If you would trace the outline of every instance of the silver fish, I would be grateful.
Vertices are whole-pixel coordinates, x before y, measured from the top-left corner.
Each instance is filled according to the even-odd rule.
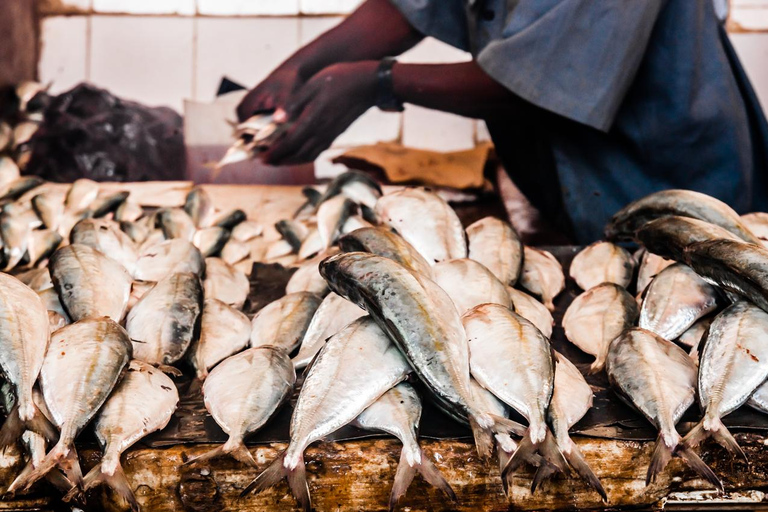
[[[361,215],[357,214],[358,215],[353,215],[348,218],[341,229],[341,233],[344,235],[348,234],[358,229],[375,227],[373,226],[375,225],[368,221]]]
[[[131,288],[132,279],[124,267],[91,247],[79,244],[71,244],[56,251],[50,259],[49,267],[54,286],[64,307],[71,318],[76,321],[88,318],[96,318],[107,316],[118,323],[122,319],[126,311]]]
[[[554,320],[550,311],[539,301],[524,292],[507,286],[507,291],[510,297],[512,305],[511,309],[535,325],[547,338],[551,338],[554,324]]]
[[[22,283],[30,287],[33,291],[38,292],[48,288],[53,288],[53,285],[48,268],[44,267],[42,268],[35,268],[15,275]]]
[[[9,488],[9,492],[26,489],[69,457],[74,450],[74,440],[100,409],[115,386],[123,369],[129,362],[131,355],[131,344],[124,329],[108,318],[89,318],[64,327],[52,335],[49,349],[46,355],[40,375],[40,384],[45,402],[60,431],[58,442],[35,469],[30,464],[22,471]],[[79,485],[83,482],[72,482]],[[76,474],[81,474],[78,468]]]
[[[249,345],[251,329],[251,323],[247,316],[238,310],[216,299],[205,299],[201,317],[200,337],[194,340],[187,353],[189,359],[195,370],[197,378],[201,380],[205,379],[210,369],[228,357],[239,352]]]
[[[410,270],[421,273],[429,278],[433,276],[432,267],[416,249],[401,236],[391,231],[381,228],[370,227],[356,230],[339,239],[339,246],[343,252],[367,252],[392,259]]]
[[[188,464],[209,460],[227,454],[254,468],[258,466],[244,443],[244,438],[263,427],[274,415],[281,405],[290,398],[296,379],[293,367],[286,353],[277,347],[269,346],[261,346],[248,349],[223,361],[210,372],[203,386],[203,391],[205,406],[216,422],[229,437],[227,441],[219,447],[189,461]]]
[[[377,202],[375,212],[382,222],[395,230],[407,241],[417,249],[430,264],[441,261],[467,257],[467,248],[464,230],[458,217],[451,207],[440,196],[421,188],[407,188],[383,196]]]
[[[232,265],[246,258],[250,255],[250,247],[246,244],[230,238],[223,247],[221,251],[221,259]]]
[[[190,272],[202,276],[205,270],[205,262],[199,250],[190,242],[180,239],[172,239],[155,245],[147,249],[142,249],[136,264],[134,275],[136,279],[148,281],[158,281],[173,273]]]
[[[294,248],[289,242],[283,239],[279,239],[268,244],[264,257],[264,261],[271,261],[289,255],[294,254]],[[246,245],[240,242],[236,242],[236,246],[246,247]],[[239,249],[240,254],[239,258],[243,258],[244,249]],[[235,251],[230,251],[233,256]],[[233,259],[231,255],[229,259]]]
[[[698,320],[682,334],[677,339],[678,342],[688,347],[694,348],[698,347],[700,343],[708,331],[713,320],[713,317],[705,317]]]
[[[342,195],[337,195],[320,204],[317,215],[317,225],[320,237],[324,247],[327,248],[334,244],[339,235],[346,221],[356,208],[355,203]]]
[[[192,189],[187,195],[185,201],[184,210],[189,216],[198,228],[203,228],[210,227],[214,219],[214,209],[213,202],[209,195],[204,188],[197,186]]]
[[[307,366],[324,345],[327,339],[357,319],[366,314],[360,307],[335,293],[331,292],[324,298],[314,314],[303,337],[298,353],[293,359],[293,363],[296,369],[301,369]]]
[[[255,314],[251,322],[250,346],[273,345],[283,349],[289,354],[299,346],[316,311],[320,305],[321,299],[317,296],[308,292],[299,292],[297,293],[289,294],[267,305]]]
[[[365,430],[386,432],[398,438],[403,445],[389,501],[389,509],[393,510],[398,501],[406,492],[416,473],[419,472],[426,481],[442,491],[450,499],[456,502],[456,496],[448,483],[420,446],[418,442],[417,432],[421,417],[422,407],[420,397],[409,383],[400,383],[383,395],[356,418],[354,425]]]
[[[562,323],[567,339],[586,353],[596,358],[589,369],[592,374],[603,370],[608,350],[611,342],[625,330],[633,326],[638,317],[638,310],[636,301],[624,288],[612,283],[605,283],[588,290],[575,298],[566,311]]]
[[[29,224],[22,218],[4,213],[0,215],[0,235],[2,238],[3,245],[2,249],[5,262],[4,270],[11,270],[17,266],[27,252],[31,228]]]
[[[206,274],[203,284],[206,298],[214,298],[219,300],[238,309],[242,309],[250,290],[250,283],[247,277],[240,271],[234,268],[220,258],[205,258]]]
[[[596,242],[581,250],[574,258],[570,267],[570,275],[583,290],[588,290],[604,282],[613,283],[626,289],[633,277],[635,263],[631,254],[625,249],[609,242]]]
[[[739,237],[719,226],[701,220],[685,217],[670,216],[657,219],[646,224],[637,231],[636,238],[651,252],[660,256],[677,261],[683,261],[683,253],[685,248],[697,242],[722,239],[727,239],[740,241]]]
[[[638,257],[639,264],[636,288],[637,292],[643,292],[657,274],[669,266],[675,263],[673,260],[669,260],[645,250],[642,250],[642,254]]]
[[[191,242],[196,230],[195,224],[190,216],[182,208],[163,208],[157,212],[157,221],[164,234],[166,239],[182,239]]]
[[[69,319],[65,317],[61,314],[55,311],[48,310],[47,313],[48,313],[49,329],[51,333],[52,333],[65,326],[70,323]]]
[[[370,317],[364,317],[354,322],[329,339],[308,372],[292,416],[289,447],[274,462],[245,489],[244,494],[253,490],[259,492],[286,478],[293,493],[302,508],[307,512],[312,508],[307,485],[303,455],[306,448],[312,443],[329,435],[353,420],[387,391],[405,379],[410,371],[410,367],[398,349]]]
[[[333,179],[317,202],[318,206],[323,203],[340,194],[348,198],[358,204],[366,206],[368,208],[373,209],[377,201],[382,196],[382,191],[380,185],[372,178],[368,175],[360,171],[350,170],[339,175]]]
[[[202,308],[203,292],[199,277],[192,273],[174,273],[160,281],[140,299],[127,315],[126,328],[133,346],[133,358],[155,365],[171,365],[182,357],[192,342],[198,317]]]
[[[103,449],[103,456],[100,463],[93,467],[84,478],[83,490],[85,491],[105,483],[128,502],[133,510],[139,510],[139,506],[124,472],[120,461],[122,453],[131,446],[149,434],[165,427],[169,422],[179,402],[178,390],[172,380],[160,371],[150,365],[133,359],[129,365],[125,374],[104,404],[96,418],[94,428],[99,443]]]
[[[324,249],[324,245],[319,233],[318,227],[312,227],[307,236],[303,242],[298,252],[298,260],[303,261],[313,257],[319,253]]]
[[[31,203],[34,209],[46,228],[57,231],[64,215],[64,203],[61,195],[51,191],[47,191],[36,195],[32,198]]]
[[[238,225],[244,221],[248,219],[244,211],[238,209],[226,213],[216,218],[213,225],[217,226],[222,227],[231,231]]]
[[[263,234],[264,229],[262,225],[252,220],[245,220],[233,228],[232,233],[233,238],[241,242],[246,242]]]
[[[319,269],[319,264],[328,257],[337,252],[333,247],[319,254],[310,260],[303,263],[291,277],[286,286],[286,294],[294,293],[304,291],[314,293],[319,296],[325,296],[329,290],[328,286]]]
[[[121,264],[131,275],[135,272],[138,256],[135,244],[129,236],[119,229],[118,225],[112,221],[104,219],[83,219],[76,224],[70,233],[70,243],[75,244],[80,244],[89,246]]]
[[[768,213],[760,212],[755,212],[739,216],[741,220],[754,235],[763,241],[768,240]]]
[[[47,229],[39,229],[31,232],[28,242],[27,253],[30,267],[38,266],[53,254],[54,251],[59,247],[63,240],[60,234],[55,231]]]
[[[309,234],[310,230],[308,226],[301,222],[289,219],[283,219],[275,224],[276,231],[281,235],[282,239],[288,243],[291,247],[293,252],[298,253],[304,240],[306,239]]]
[[[193,237],[193,243],[200,251],[205,259],[206,258],[219,254],[230,238],[230,232],[224,228],[218,227],[209,227],[197,231]]]
[[[565,278],[562,267],[555,257],[547,251],[524,246],[524,260],[519,282],[521,286],[535,295],[541,297],[542,301],[549,311],[554,311],[555,307],[553,301],[565,288]]]
[[[99,184],[93,180],[85,179],[77,179],[72,185],[66,195],[65,202],[65,209],[71,212],[80,212],[86,209],[97,198],[99,191]]]
[[[640,311],[638,326],[651,331],[668,340],[674,340],[684,333],[695,321],[716,309],[718,301],[717,290],[698,276],[691,268],[681,264],[675,264],[661,271],[651,283],[646,291]]]
[[[499,281],[493,273],[481,264],[471,259],[445,260],[434,265],[434,280],[448,295],[454,303],[460,315],[480,304],[487,303],[493,303],[508,307],[512,304],[506,286]]]
[[[488,268],[503,284],[514,286],[519,278],[523,263],[523,245],[518,234],[511,225],[499,219],[492,217],[485,217],[467,227],[466,231],[469,249],[469,258],[479,262]]]
[[[126,200],[117,207],[114,214],[114,220],[120,222],[135,222],[143,216],[144,212],[143,208],[138,204],[129,200]]]
[[[43,304],[47,311],[57,313],[66,319],[68,324],[72,321],[61,303],[58,293],[52,288],[47,288],[37,293],[43,302]]]
[[[768,313],[744,300],[730,306],[718,315],[712,323],[699,360],[698,385],[699,402],[704,413],[703,419],[683,438],[683,444],[688,447],[694,447],[710,436],[730,452],[746,459],[744,452],[722,422],[722,418],[746,403],[749,398],[768,378]]]
[[[639,328],[633,328],[626,331],[611,343],[606,361],[606,369],[610,382],[619,395],[635,407],[660,431],[646,476],[646,485],[652,482],[675,454],[681,456],[690,467],[722,491],[722,484],[709,467],[689,448],[682,441],[675,425],[694,401],[697,369],[688,355],[676,345],[649,331]]]
[[[131,288],[131,293],[129,298],[128,307],[129,312],[147,292],[153,288],[156,284],[155,282],[147,281],[133,281]]]

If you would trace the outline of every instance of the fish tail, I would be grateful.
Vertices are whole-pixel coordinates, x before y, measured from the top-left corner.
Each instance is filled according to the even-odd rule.
[[[505,489],[508,485],[508,479],[523,463],[528,462],[535,465],[547,467],[548,469],[542,472],[542,477],[553,470],[560,471],[564,471],[566,467],[566,462],[556,443],[555,438],[547,427],[544,438],[541,442],[535,442],[532,440],[530,427],[520,442],[517,449],[507,463],[502,471],[502,479]],[[533,481],[537,485],[542,482]]]
[[[94,488],[100,485],[106,485],[126,501],[134,512],[140,511],[140,507],[133,492],[121,465],[118,460],[111,475],[107,473],[102,462],[93,467],[84,478],[84,491]]]
[[[600,495],[604,502],[608,502],[607,494],[599,479],[592,470],[575,443],[571,442],[569,450],[563,451],[563,454],[566,460],[569,464],[576,472],[579,475],[588,482],[591,487]]]
[[[78,455],[75,447],[73,444],[70,450],[60,462],[58,465],[64,474],[67,480],[71,482],[76,488],[82,488],[84,481]]]
[[[599,373],[604,369],[605,365],[606,355],[599,355],[595,360],[590,366],[588,370],[588,374],[593,375]]]
[[[746,461],[746,456],[742,449],[727,428],[722,422],[720,418],[704,418],[683,438],[682,444],[688,448],[692,448],[698,445],[710,436],[732,454],[738,456]]]
[[[190,459],[182,465],[189,465],[200,462],[209,461],[218,457],[229,454],[238,461],[254,468],[259,467],[250,452],[241,439],[237,439],[230,437],[224,444],[199,456]]]
[[[423,450],[420,450],[420,462],[416,465],[416,469],[427,482],[441,491],[452,501],[457,501],[457,498],[453,490],[440,471],[429,458]],[[403,454],[401,454],[401,465],[403,462]]]
[[[531,486],[530,490],[531,494],[535,494],[536,490],[547,480],[560,471],[553,464],[546,463],[539,466],[534,476]]]
[[[55,440],[58,436],[56,429],[42,413],[34,402],[30,400],[26,407],[25,420],[21,419],[19,404],[14,405],[0,430],[0,447],[6,447],[16,442],[21,436],[24,430],[31,430],[43,436],[50,441]]]
[[[6,492],[12,494],[20,490],[26,490],[55,467],[68,456],[68,452],[72,449],[71,443],[63,444],[60,441],[40,462],[35,468],[30,461],[11,484]]]
[[[177,368],[171,365],[160,364],[156,366],[160,371],[173,377],[179,377],[184,374]]]
[[[724,493],[724,488],[722,483],[709,466],[690,448],[682,444],[681,444],[676,453],[695,471],[705,479],[715,486],[720,493]]]
[[[481,427],[472,415],[469,419],[470,426],[472,431],[477,452],[479,457],[484,460],[488,460],[491,456],[493,451],[493,434],[491,429]]]
[[[657,439],[655,447],[648,468],[646,478],[646,486],[655,481],[657,475],[664,469],[671,459],[677,446],[677,443],[671,446],[667,445],[664,434],[660,433]]]
[[[394,480],[389,502],[389,510],[392,511],[401,497],[404,496],[417,471],[421,474],[425,481],[442,491],[447,497],[453,501],[457,499],[454,492],[439,470],[426,455],[423,450],[419,449],[419,459],[410,464],[406,448],[401,451],[400,459]]]
[[[280,482],[283,478],[286,478],[292,493],[299,503],[300,506],[304,512],[310,512],[311,508],[311,501],[306,476],[303,454],[299,455],[298,462],[293,470],[285,467],[286,451],[284,451],[258,476],[245,488],[241,494],[241,498],[251,492],[259,493],[266,489],[275,485]]]

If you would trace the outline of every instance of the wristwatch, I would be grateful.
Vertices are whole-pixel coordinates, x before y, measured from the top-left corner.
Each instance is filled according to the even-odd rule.
[[[376,106],[381,110],[387,112],[402,112],[404,109],[403,103],[394,95],[394,89],[392,68],[397,61],[394,58],[388,57],[381,60],[377,69],[377,97]]]

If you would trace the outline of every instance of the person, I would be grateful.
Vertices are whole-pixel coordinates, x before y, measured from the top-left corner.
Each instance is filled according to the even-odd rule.
[[[399,110],[407,103],[485,120],[502,164],[518,187],[546,218],[575,241],[583,243],[599,239],[610,216],[630,201],[665,188],[693,189],[721,199],[741,213],[756,210],[768,211],[768,126],[755,95],[710,0],[367,0],[344,21],[293,55],[247,94],[237,109],[241,120],[257,112],[276,109],[278,118],[293,124],[263,157],[271,164],[311,161],[364,112],[375,105],[385,110]],[[390,59],[414,46],[427,35],[472,53],[471,62],[444,64],[404,64]]]

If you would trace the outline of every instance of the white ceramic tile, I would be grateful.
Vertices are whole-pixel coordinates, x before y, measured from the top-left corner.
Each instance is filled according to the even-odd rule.
[[[213,99],[223,75],[249,88],[254,86],[293,53],[298,48],[299,36],[299,18],[199,18],[197,25],[196,100],[209,101]]]
[[[96,13],[140,14],[168,14],[191,15],[195,15],[195,0],[93,0],[93,8]]]
[[[474,147],[474,120],[455,115],[411,105],[407,105],[404,113],[402,142],[404,146],[437,151],[454,151],[470,149]]]
[[[356,7],[362,3],[362,0],[300,0],[300,9],[303,14],[346,14],[352,12]]]
[[[768,33],[738,33],[729,35],[742,63],[761,103],[764,111],[768,111],[768,65]]]
[[[408,63],[439,63],[462,62],[471,60],[471,55],[467,52],[455,48],[434,38],[426,38],[410,50],[399,57],[400,61]]]
[[[197,0],[198,14],[218,16],[261,15],[295,15],[299,13],[299,0]]]
[[[91,51],[91,81],[98,85],[109,89],[118,96],[140,101],[149,105],[167,105],[181,111],[184,99],[192,95],[192,67],[193,18],[124,16],[94,16],[92,20]]]
[[[350,127],[335,140],[333,146],[336,147],[348,147],[352,146],[373,144],[378,142],[391,141],[396,141],[400,137],[401,119],[401,113],[384,112],[375,107],[370,109],[353,123]]]
[[[748,31],[768,31],[768,8],[762,7],[745,7],[731,9],[729,24],[730,27],[735,27],[739,30]]]
[[[88,18],[84,16],[57,16],[44,18],[42,24],[42,45],[40,59],[38,66],[40,80],[45,84],[52,83],[51,92],[58,94],[87,79],[86,73]]]
[[[489,132],[487,126],[485,122],[481,120],[475,120],[475,139],[476,143],[491,141],[490,133]]]
[[[303,46],[312,41],[320,35],[340,23],[344,18],[340,16],[320,16],[316,17],[302,17],[300,20],[300,45]]]

